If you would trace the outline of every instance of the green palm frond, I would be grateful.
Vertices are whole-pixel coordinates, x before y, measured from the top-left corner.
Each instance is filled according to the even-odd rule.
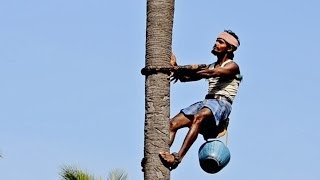
[[[94,180],[94,176],[90,175],[86,172],[85,172],[74,167],[66,166],[62,168],[62,173],[60,174],[63,179],[64,180]]]
[[[115,169],[111,171],[110,171],[108,175],[108,179],[106,180],[126,180],[128,179],[128,175],[127,174],[124,170],[119,169]]]

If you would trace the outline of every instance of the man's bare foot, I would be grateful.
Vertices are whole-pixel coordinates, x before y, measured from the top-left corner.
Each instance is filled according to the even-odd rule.
[[[165,166],[167,166],[170,170],[174,169],[178,166],[181,161],[181,159],[179,155],[177,154],[179,153],[174,153],[170,154],[169,152],[160,152],[159,155]]]
[[[167,163],[171,165],[172,163],[173,165],[174,160],[174,156],[168,152],[160,152],[159,154],[162,159]]]

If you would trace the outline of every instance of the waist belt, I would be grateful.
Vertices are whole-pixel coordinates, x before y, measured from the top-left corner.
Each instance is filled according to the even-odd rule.
[[[223,100],[229,102],[231,104],[232,104],[232,100],[222,95],[212,94],[207,94],[205,97],[205,99],[214,99]]]

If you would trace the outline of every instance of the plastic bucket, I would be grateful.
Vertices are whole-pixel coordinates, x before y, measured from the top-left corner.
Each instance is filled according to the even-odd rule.
[[[213,174],[218,172],[222,169],[229,163],[230,159],[230,152],[226,145],[221,141],[219,140],[210,140],[212,141],[208,141],[201,145],[198,152],[200,166],[205,172]]]

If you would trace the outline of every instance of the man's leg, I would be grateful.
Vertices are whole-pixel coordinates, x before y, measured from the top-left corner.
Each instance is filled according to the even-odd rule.
[[[192,119],[188,119],[183,113],[180,113],[178,114],[170,120],[170,126],[169,133],[170,137],[169,146],[171,147],[175,138],[175,137],[177,130],[178,130],[185,127],[190,127],[192,123]]]
[[[177,165],[177,161],[180,162],[197,138],[198,135],[200,131],[200,127],[204,119],[208,118],[212,118],[213,115],[212,114],[211,110],[207,108],[203,108],[195,115],[192,121],[188,124],[190,128],[178,153],[176,154],[171,154],[168,152],[160,152],[160,155],[167,163],[176,167]],[[174,131],[173,131],[174,133],[176,132]]]
[[[192,119],[190,119],[183,114],[184,113],[179,113],[170,120],[169,136],[170,136],[169,144],[170,148],[175,138],[175,137],[177,130],[178,130],[185,127],[190,127],[192,123]],[[144,157],[141,162],[142,170],[143,172],[144,170],[144,165],[146,160]],[[171,161],[174,161],[174,157],[173,160]]]
[[[204,119],[210,118],[213,116],[211,110],[207,108],[203,108],[195,115],[189,130],[180,149],[178,153],[181,159],[183,158],[189,149],[195,141],[200,131],[200,127]]]

